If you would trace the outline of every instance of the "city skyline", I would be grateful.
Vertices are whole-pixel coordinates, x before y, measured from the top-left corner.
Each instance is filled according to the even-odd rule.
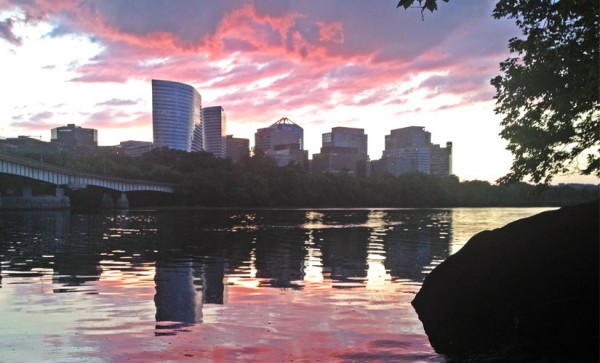
[[[61,2],[0,0],[0,50],[7,56],[3,58],[0,114],[4,116],[0,128],[0,138],[24,135],[50,140],[46,130],[69,124],[101,130],[98,135],[98,145],[115,145],[127,140],[152,141],[152,103],[150,79],[161,79],[190,84],[201,94],[205,105],[221,105],[227,115],[227,134],[253,141],[253,132],[287,116],[305,129],[305,148],[311,155],[319,152],[322,134],[338,126],[364,128],[369,138],[370,159],[380,159],[384,146],[384,138],[389,130],[416,125],[423,126],[432,133],[435,145],[453,141],[454,173],[462,179],[494,180],[508,172],[512,158],[499,135],[501,115],[494,115],[494,90],[488,81],[498,73],[498,63],[508,57],[507,40],[519,33],[512,21],[492,19],[493,2],[453,1],[441,4],[438,12],[421,14],[418,9],[396,9],[397,1],[370,3],[361,1],[292,3],[284,1],[210,2],[150,1],[141,6],[130,2],[90,1],[83,3],[67,0]],[[567,180],[597,182],[597,178],[587,177]]]

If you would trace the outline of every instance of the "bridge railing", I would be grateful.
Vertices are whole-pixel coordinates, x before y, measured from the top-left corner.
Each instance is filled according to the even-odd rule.
[[[136,179],[109,176],[83,172],[43,162],[28,158],[8,154],[0,152],[0,161],[10,162],[24,166],[43,170],[60,174],[68,175],[78,179],[96,179],[108,182],[133,185],[133,184],[150,185],[167,188],[175,189],[176,184]]]

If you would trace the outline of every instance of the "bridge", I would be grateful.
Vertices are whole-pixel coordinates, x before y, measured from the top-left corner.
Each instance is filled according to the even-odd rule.
[[[171,184],[154,182],[142,180],[119,178],[82,172],[26,158],[10,155],[0,153],[0,173],[11,174],[35,180],[46,182],[57,186],[57,197],[62,196],[62,187],[66,186],[73,189],[84,188],[87,186],[95,186],[116,191],[121,192],[121,197],[116,203],[121,207],[128,207],[128,202],[125,193],[135,191],[151,191],[169,193],[175,193],[175,187]],[[29,192],[24,191],[24,195]]]

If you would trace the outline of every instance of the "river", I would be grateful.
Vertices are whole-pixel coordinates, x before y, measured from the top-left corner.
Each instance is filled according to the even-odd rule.
[[[472,235],[543,211],[549,208],[448,209],[188,210],[143,210],[116,212],[34,211],[0,212],[0,362],[138,362],[161,361],[219,362],[442,362],[446,359],[434,352],[410,303],[428,272],[450,255],[458,251]]]

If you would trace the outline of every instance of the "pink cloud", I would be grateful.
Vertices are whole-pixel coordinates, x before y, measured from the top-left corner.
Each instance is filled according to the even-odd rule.
[[[319,40],[324,42],[343,43],[344,41],[344,37],[343,26],[341,22],[339,22],[328,24],[324,22],[316,22],[319,27]]]
[[[125,106],[136,105],[138,102],[138,100],[134,100],[118,99],[114,98],[100,103],[97,103],[96,106]]]
[[[141,5],[135,2],[33,0],[27,3],[13,2],[28,13],[28,21],[46,20],[55,26],[54,36],[72,33],[85,35],[104,46],[104,51],[88,63],[72,69],[78,74],[70,81],[91,83],[102,82],[124,83],[129,80],[171,79],[191,84],[202,94],[207,90],[222,96],[203,100],[203,104],[219,104],[238,117],[237,122],[250,122],[303,109],[324,111],[342,106],[402,105],[408,92],[423,90],[432,97],[441,94],[453,95],[468,103],[489,99],[494,95],[488,81],[497,71],[497,64],[505,49],[505,40],[495,34],[500,30],[508,36],[507,25],[490,26],[484,17],[491,14],[491,5],[486,3],[453,4],[421,20],[420,15],[381,5],[377,6],[359,1],[349,1],[345,3],[301,2],[293,4],[278,2],[205,2],[155,1]],[[409,82],[414,75],[425,72],[444,73],[446,77],[430,78],[418,87],[407,91],[398,91],[399,85]],[[96,125],[112,125],[111,117],[129,121],[132,117],[105,111],[94,116]]]
[[[150,112],[139,113],[137,112],[131,113],[121,110],[117,110],[110,108],[101,110],[81,118],[85,118],[83,124],[87,127],[99,129],[107,129],[139,127],[147,126],[151,125],[151,116]]]

